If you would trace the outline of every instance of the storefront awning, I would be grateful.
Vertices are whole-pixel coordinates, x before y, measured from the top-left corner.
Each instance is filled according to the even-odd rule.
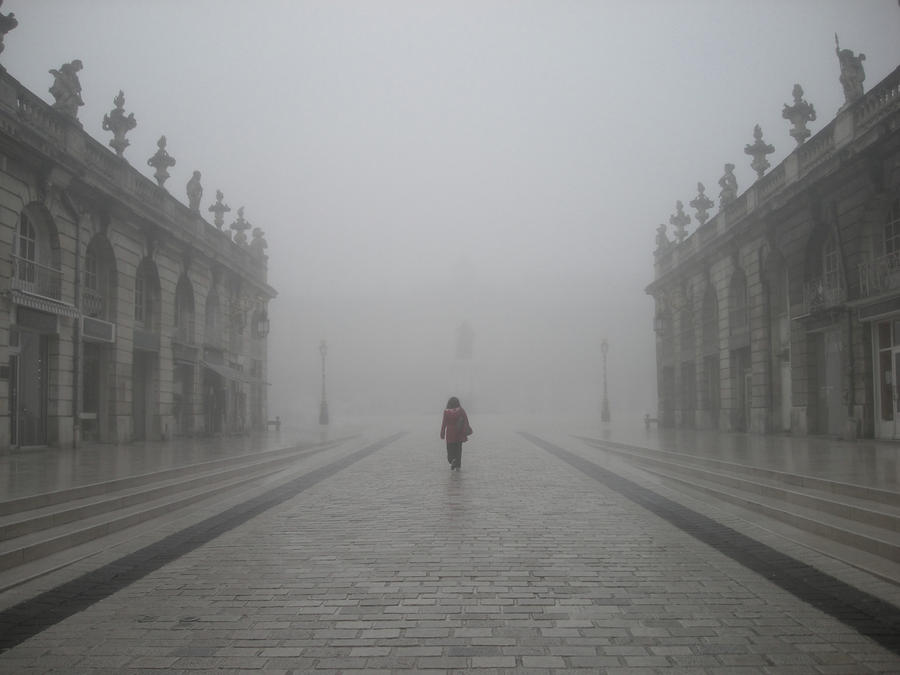
[[[206,368],[228,380],[242,382],[247,382],[248,380],[243,373],[226,365],[210,363],[206,361],[201,361],[201,365]]]
[[[10,296],[13,303],[47,313],[74,318],[78,318],[81,314],[77,308],[69,304],[40,296],[33,295],[22,291],[18,289],[11,289]]]

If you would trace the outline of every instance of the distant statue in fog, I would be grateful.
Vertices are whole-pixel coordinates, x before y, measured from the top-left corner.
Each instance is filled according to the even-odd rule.
[[[442,423],[439,437],[446,440],[447,460],[450,465],[451,470],[459,470],[461,466],[461,459],[462,443],[466,442],[473,431],[469,423],[466,411],[462,407],[458,398],[454,396],[448,400],[447,405],[443,413]]]
[[[467,360],[473,358],[474,342],[474,332],[469,323],[465,321],[458,327],[456,355],[456,358],[460,360]]]
[[[854,55],[851,49],[840,49],[837,33],[835,36],[835,50],[838,57],[841,71],[839,80],[843,87],[845,96],[845,106],[864,96],[863,83],[865,79],[865,74],[862,62],[866,59],[865,54]]]

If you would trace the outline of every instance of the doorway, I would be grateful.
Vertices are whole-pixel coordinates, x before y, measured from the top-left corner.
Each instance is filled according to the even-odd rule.
[[[876,408],[879,412],[876,432],[879,438],[894,439],[900,438],[900,366],[900,320],[890,320],[879,323],[874,333],[876,355],[875,364],[876,371],[875,385],[877,401]]]
[[[18,330],[19,352],[10,356],[10,374],[12,385],[10,396],[10,408],[12,412],[11,441],[12,446],[28,446],[45,445],[47,441],[48,378],[48,336],[27,330]]]
[[[147,440],[157,432],[152,423],[156,420],[151,407],[156,404],[155,387],[156,365],[157,356],[154,352],[135,350],[133,358],[133,397],[132,404],[133,438],[137,441]]]

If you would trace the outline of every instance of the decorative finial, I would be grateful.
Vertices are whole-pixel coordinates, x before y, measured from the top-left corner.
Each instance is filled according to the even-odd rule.
[[[258,227],[254,227],[252,231],[252,239],[249,244],[250,252],[261,258],[265,255],[265,250],[268,245],[266,240],[265,240],[263,231]]]
[[[657,227],[656,242],[656,253],[660,253],[666,250],[671,244],[667,235],[667,227],[663,222]]]
[[[6,15],[0,14],[0,54],[5,49],[4,40],[5,35],[12,30],[18,25],[18,21],[15,17],[15,13],[11,12]],[[0,7],[2,4],[3,0],[0,0]]]
[[[243,246],[247,245],[247,238],[244,230],[251,229],[252,225],[244,219],[244,208],[242,205],[237,211],[238,217],[236,221],[231,224],[230,228],[235,231],[233,239],[236,244]]]
[[[230,212],[231,210],[229,206],[223,203],[224,196],[221,190],[216,190],[216,202],[208,207],[208,211],[214,213],[214,223],[219,230],[223,230],[224,220],[224,213]]]
[[[795,84],[793,88],[792,94],[794,102],[791,106],[784,104],[782,115],[783,118],[788,120],[793,124],[793,128],[789,132],[791,136],[795,139],[798,145],[802,144],[812,133],[807,129],[806,124],[816,120],[816,113],[813,105],[802,99],[804,93],[801,85]]]
[[[77,121],[78,108],[84,104],[81,95],[81,87],[78,73],[83,67],[81,60],[76,59],[71,62],[62,65],[59,69],[52,69],[48,72],[54,76],[54,82],[49,91],[55,100],[53,108]]]
[[[123,91],[121,89],[114,100],[114,109],[104,116],[102,124],[102,128],[106,131],[112,131],[113,139],[108,143],[116,152],[119,157],[123,157],[124,150],[131,143],[125,137],[126,133],[134,128],[137,124],[133,113],[126,116],[124,110],[124,105],[125,99]]]
[[[674,231],[676,242],[680,244],[687,237],[686,226],[690,223],[691,217],[683,211],[683,204],[679,199],[676,203],[676,213],[670,216],[669,222],[674,227]]]
[[[708,211],[715,203],[704,194],[705,190],[704,185],[700,182],[697,183],[698,195],[688,204],[692,207],[695,208],[697,212],[696,217],[702,227],[709,218]]]
[[[166,149],[167,140],[164,134],[157,142],[158,150],[152,157],[147,160],[148,165],[155,168],[156,170],[154,175],[160,187],[164,187],[164,182],[168,179],[169,175],[167,169],[176,164],[176,160],[169,155]]]
[[[841,71],[839,80],[844,90],[845,102],[841,109],[845,108],[864,95],[863,83],[865,79],[865,72],[862,63],[865,59],[865,54],[861,53],[857,56],[849,49],[840,49],[837,32],[835,35],[835,50],[838,57]]]
[[[770,165],[765,156],[774,152],[774,146],[765,143],[762,139],[762,131],[758,123],[754,128],[754,134],[755,142],[751,145],[749,144],[745,146],[744,153],[750,155],[754,158],[751,166],[756,172],[759,178],[761,178]]]
[[[195,170],[191,178],[186,185],[186,191],[188,198],[190,210],[199,214],[199,206],[203,191],[201,183],[201,175],[200,171]]]
[[[738,184],[733,172],[736,165],[727,162],[724,166],[725,172],[718,182],[721,188],[719,199],[720,209],[735,200],[737,196]]]

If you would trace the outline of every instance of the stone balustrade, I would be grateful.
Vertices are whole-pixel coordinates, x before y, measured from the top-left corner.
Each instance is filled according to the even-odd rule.
[[[263,284],[267,283],[266,257],[252,254],[248,247],[235,244],[227,231],[221,231],[138,171],[125,160],[86,133],[77,121],[63,116],[6,72],[0,72],[0,124],[5,128],[16,128],[10,121],[24,122],[35,135],[21,140],[45,154],[50,146],[64,147],[67,152],[67,164],[64,169],[77,173],[85,180],[103,190],[115,191],[121,200],[132,208],[133,213],[151,217],[159,227],[186,244],[199,234],[215,253],[215,257],[248,278]]]
[[[858,267],[859,283],[859,293],[861,298],[871,297],[886,292],[900,289],[900,254],[893,253],[861,263]]]
[[[897,68],[853,105],[840,112],[837,117],[803,144],[799,145],[777,166],[747,189],[703,226],[682,241],[657,250],[655,257],[655,279],[660,279],[712,244],[721,236],[726,236],[740,223],[753,216],[759,205],[769,203],[781,193],[805,178],[821,164],[833,157],[834,153],[871,129],[889,115],[900,112],[900,68]],[[875,269],[861,269],[860,274],[868,274]],[[868,287],[873,288],[871,279],[867,279]],[[710,236],[709,231],[715,232],[715,236]]]

